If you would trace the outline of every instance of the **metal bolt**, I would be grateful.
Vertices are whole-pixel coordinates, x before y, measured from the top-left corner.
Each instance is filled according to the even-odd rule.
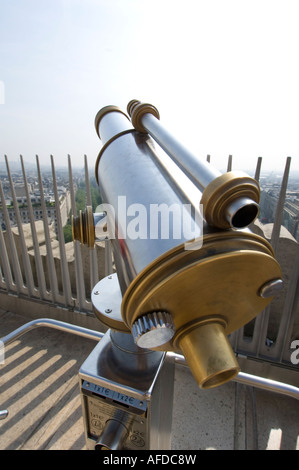
[[[95,295],[99,295],[101,293],[99,291],[95,291],[94,294]]]
[[[0,420],[2,420],[6,418],[7,418],[8,414],[8,410],[1,410],[0,413]]]
[[[112,312],[112,309],[108,308],[105,310],[105,314],[106,313],[108,314]]]
[[[112,275],[110,275],[109,274],[108,279],[112,279]]]
[[[259,291],[259,295],[263,298],[268,298],[277,294],[283,287],[283,281],[280,279],[275,279],[266,283],[261,287]]]

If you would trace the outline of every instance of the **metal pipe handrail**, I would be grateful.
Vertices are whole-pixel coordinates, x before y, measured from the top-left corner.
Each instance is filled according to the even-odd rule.
[[[4,346],[19,338],[21,336],[27,332],[37,327],[50,327],[65,332],[70,333],[89,339],[98,341],[102,339],[104,335],[104,333],[56,320],[47,318],[41,318],[28,322],[0,339],[0,340]],[[233,381],[265,390],[285,395],[299,400],[299,388],[292,385],[242,372],[239,372],[237,376],[232,379]],[[177,364],[189,367],[185,358],[181,355],[176,353],[168,352],[166,355],[166,359],[174,361]]]
[[[63,232],[62,225],[62,220],[60,210],[56,210],[57,232],[59,245],[61,265],[62,269],[62,277],[63,293],[64,297],[65,305],[72,305],[74,301],[73,301],[71,285],[70,278],[70,274],[68,268]],[[55,203],[55,207],[59,209],[59,199],[57,181],[53,155],[50,155],[51,163],[53,184],[53,188]]]
[[[232,380],[236,382],[241,383],[245,385],[251,386],[265,390],[285,395],[299,400],[299,388],[295,386],[281,382],[250,374],[242,372],[239,372]],[[184,366],[189,367],[186,360],[182,355],[175,353],[168,352],[166,357],[170,359],[168,360],[173,360],[176,364]]]
[[[1,410],[0,413],[0,420],[2,420],[6,418],[7,418],[8,414],[8,410]]]
[[[35,328],[40,327],[48,327],[56,329],[65,332],[74,334],[85,338],[100,341],[104,335],[104,333],[82,327],[64,322],[52,319],[46,318],[40,318],[28,322],[0,339],[0,341],[4,346],[19,338],[21,336],[27,332]]]

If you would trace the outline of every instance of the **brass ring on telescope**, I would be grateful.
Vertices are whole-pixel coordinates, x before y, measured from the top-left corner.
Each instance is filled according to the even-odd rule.
[[[143,133],[147,133],[147,130],[143,127],[142,122],[142,118],[144,114],[153,114],[159,121],[160,117],[158,109],[154,106],[148,103],[143,103],[137,100],[132,100],[128,103],[127,110],[131,118],[132,123],[135,129],[139,132]]]
[[[231,204],[242,198],[251,200],[253,202],[245,207],[244,206],[244,211],[254,210],[254,215],[248,213],[247,215],[250,216],[250,223],[255,219],[258,213],[258,206],[260,195],[260,188],[258,182],[241,171],[238,172],[228,172],[212,180],[204,190],[202,196],[201,203],[203,206],[205,218],[208,224],[225,229],[231,228],[232,224],[227,217],[227,211]],[[238,228],[242,228],[241,224]]]
[[[119,112],[122,114],[129,120],[129,118],[126,113],[123,112],[118,106],[112,105],[108,105],[99,110],[95,118],[95,128],[98,135],[101,140],[101,138],[99,132],[99,124],[102,118],[107,114],[111,112]]]

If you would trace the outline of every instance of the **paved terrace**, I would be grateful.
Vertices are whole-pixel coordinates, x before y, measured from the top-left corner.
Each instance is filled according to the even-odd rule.
[[[86,450],[78,382],[78,370],[95,345],[94,341],[47,328],[40,328],[30,331],[6,347],[5,363],[0,366],[0,409],[9,409],[9,416],[0,422],[0,449],[27,450]],[[231,382],[213,390],[203,391],[198,388],[188,368],[176,365],[174,405],[172,432],[172,450],[197,450],[212,449],[219,450],[268,449],[299,450],[299,401],[279,394],[260,390],[235,382]],[[23,315],[11,313],[0,309],[0,338],[32,319]]]

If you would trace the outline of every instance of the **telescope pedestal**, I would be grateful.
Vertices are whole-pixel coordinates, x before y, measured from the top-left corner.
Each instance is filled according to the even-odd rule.
[[[171,435],[174,377],[174,362],[165,360],[165,352],[146,350],[139,348],[134,344],[131,334],[122,333],[108,330],[101,341],[97,345],[83,364],[79,372],[79,376],[86,443],[88,450],[166,450],[171,448]]]

